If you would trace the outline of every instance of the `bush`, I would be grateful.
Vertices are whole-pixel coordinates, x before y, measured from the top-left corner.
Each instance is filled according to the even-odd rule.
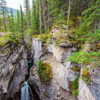
[[[81,79],[87,84],[91,83],[90,82],[90,78],[86,78],[82,76]]]
[[[78,82],[80,75],[79,73],[73,82],[73,88],[74,90],[78,89]]]
[[[37,64],[38,68],[37,66],[37,70],[38,74],[42,81],[46,81],[47,82],[48,80],[49,82],[52,77],[51,65],[47,63],[43,63],[40,59],[39,62]]]
[[[48,40],[48,35],[42,35],[40,38],[41,41],[45,43],[46,43],[47,38]]]
[[[80,75],[79,73],[76,78],[74,80],[69,88],[71,89],[73,93],[73,97],[76,97],[78,94],[78,88],[79,84],[78,83]]]
[[[7,42],[8,40],[5,36],[1,36],[0,39],[0,46],[4,46]]]
[[[67,57],[67,61],[71,61],[75,63],[80,63],[86,65],[86,66],[90,64],[94,61],[95,61],[95,62],[94,66],[98,66],[100,65],[96,64],[96,62],[100,64],[99,59],[100,61],[100,51],[98,52],[89,52],[91,53],[81,51],[79,52],[72,53],[72,54],[68,59]]]
[[[73,95],[73,97],[75,97],[79,94],[78,90],[74,90]]]
[[[81,68],[82,67],[77,68],[79,67],[74,66],[70,68],[71,70],[80,72]]]
[[[84,70],[83,68],[82,75],[83,76],[86,78],[89,78],[90,76],[90,72],[85,68]]]

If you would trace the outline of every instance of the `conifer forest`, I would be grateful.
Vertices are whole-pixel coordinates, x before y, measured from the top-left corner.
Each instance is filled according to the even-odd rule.
[[[9,0],[0,0],[0,100],[100,100],[100,0],[31,0],[33,1],[27,0],[19,0],[24,2],[23,4],[19,4],[19,9],[12,9],[8,10],[8,4]],[[6,89],[5,94],[3,91]],[[57,90],[59,86],[59,91]],[[29,91],[27,93],[24,91]],[[7,82],[6,80],[7,77]],[[28,90],[27,89],[28,86]]]

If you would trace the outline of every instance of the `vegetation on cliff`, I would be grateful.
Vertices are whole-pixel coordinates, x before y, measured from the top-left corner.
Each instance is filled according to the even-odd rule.
[[[20,12],[18,9],[17,14],[17,16],[14,16],[12,10],[10,11],[10,15],[7,14],[6,5],[6,1],[4,0],[0,0],[1,11],[0,22],[0,31],[3,32],[10,32],[3,36],[0,35],[0,47],[4,46],[8,41],[15,44],[16,46],[20,46],[20,43],[23,41],[27,48],[28,46],[29,45],[25,43],[25,39],[27,35],[28,36],[30,41],[32,40],[32,37],[40,38],[40,39],[43,43],[48,45],[50,43],[54,42],[57,47],[62,43],[69,43],[76,48],[77,48],[77,52],[72,53],[70,57],[66,60],[72,62],[81,64],[84,68],[82,71],[82,79],[87,83],[89,83],[89,78],[91,77],[90,72],[91,69],[95,67],[100,67],[100,0],[32,0],[32,7],[30,7],[30,5],[29,0],[24,0],[25,13],[23,10],[22,5],[20,5]],[[37,71],[42,81],[49,81],[52,77],[51,66],[47,63],[45,63],[41,61],[39,61],[37,65]],[[78,83],[79,75],[73,82],[72,86],[73,90],[73,94],[74,96],[78,95]],[[80,71],[80,68],[74,66],[74,67],[70,68],[74,71]],[[87,44],[91,45],[88,48]]]
[[[46,82],[50,81],[51,78],[52,80],[52,74],[51,65],[47,63],[43,63],[40,59],[39,62],[37,64],[38,68],[37,66],[37,71],[41,81]]]

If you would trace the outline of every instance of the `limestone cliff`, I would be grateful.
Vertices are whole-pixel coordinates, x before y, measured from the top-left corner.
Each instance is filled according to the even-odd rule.
[[[47,45],[41,42],[42,41],[38,38],[33,38],[32,41],[32,45],[30,49],[26,50],[22,44],[20,47],[14,48],[13,47],[13,46],[5,48],[0,48],[1,51],[4,50],[5,52],[0,52],[0,96],[0,100],[20,100],[21,90],[21,84],[25,81],[25,77],[29,74],[28,73],[27,57],[30,56],[31,56],[31,60],[33,61],[33,67],[31,68],[29,80],[29,84],[32,90],[33,95],[36,92],[41,100],[99,100],[100,96],[100,76],[99,71],[100,73],[100,68],[98,67],[93,68],[89,71],[90,75],[89,81],[88,85],[82,78],[82,71],[84,70],[84,66],[79,64],[73,63],[69,61],[66,61],[66,60],[71,54],[72,53],[77,51],[77,50],[74,45],[70,42],[68,41],[65,43],[60,43],[58,47],[56,46],[55,45],[54,39],[52,39],[52,43],[50,43]],[[52,79],[48,82],[41,82],[41,78],[38,76],[37,67],[37,63],[40,59],[41,60],[45,63],[49,63],[51,65],[52,71]],[[79,73],[81,74],[80,75],[78,83],[78,96],[74,97],[73,98],[72,91],[73,93],[72,84],[73,82],[76,78]],[[74,70],[71,68],[75,68],[73,67],[77,66],[77,68],[81,68],[81,71],[79,72],[79,70]],[[88,46],[90,46],[88,44],[87,47],[84,48],[84,50],[88,50]]]

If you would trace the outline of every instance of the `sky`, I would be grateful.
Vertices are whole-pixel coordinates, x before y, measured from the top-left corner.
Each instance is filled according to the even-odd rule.
[[[20,3],[24,9],[24,0],[6,0],[7,4],[7,7],[9,7],[20,10]],[[32,0],[28,0],[30,1],[30,4],[32,4]]]

